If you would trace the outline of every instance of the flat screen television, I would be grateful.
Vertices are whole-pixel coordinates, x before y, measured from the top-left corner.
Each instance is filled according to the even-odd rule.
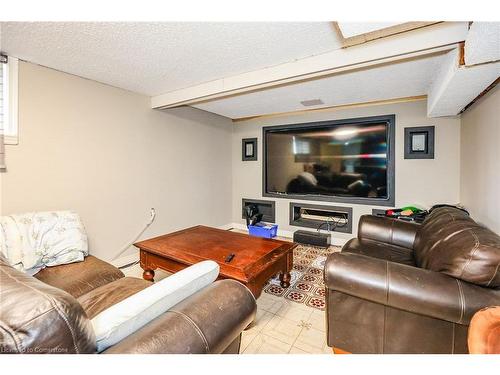
[[[263,196],[332,201],[351,203],[390,206],[394,206],[394,115],[372,117],[268,127],[263,128],[264,151]]]

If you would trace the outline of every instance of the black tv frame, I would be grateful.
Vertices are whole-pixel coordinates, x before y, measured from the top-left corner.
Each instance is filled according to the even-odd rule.
[[[336,120],[304,123],[291,124],[263,127],[263,157],[262,180],[262,197],[268,197],[312,201],[320,201],[379,206],[394,206],[395,202],[395,123],[396,117],[394,113],[389,115],[385,115]],[[379,123],[382,122],[387,122],[387,145],[388,149],[387,172],[387,198],[373,198],[355,197],[333,196],[314,194],[295,194],[266,192],[267,167],[267,139],[266,135],[269,131],[278,130],[294,130],[320,128],[325,126],[338,125]]]

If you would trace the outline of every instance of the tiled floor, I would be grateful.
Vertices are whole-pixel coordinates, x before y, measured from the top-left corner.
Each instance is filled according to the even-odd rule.
[[[258,308],[255,322],[250,328],[243,332],[241,348],[241,354],[332,354],[332,350],[326,345],[325,320],[325,312],[314,308],[265,293],[262,294],[257,301]]]

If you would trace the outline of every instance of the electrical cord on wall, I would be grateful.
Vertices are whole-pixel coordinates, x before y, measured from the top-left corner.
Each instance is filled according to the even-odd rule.
[[[155,208],[151,208],[150,213],[150,219],[143,229],[130,241],[125,245],[122,249],[112,260],[115,260],[131,247],[139,238],[149,227],[154,221],[156,216]],[[118,267],[120,269],[124,269],[130,267],[139,263],[139,260],[138,260],[131,263]]]

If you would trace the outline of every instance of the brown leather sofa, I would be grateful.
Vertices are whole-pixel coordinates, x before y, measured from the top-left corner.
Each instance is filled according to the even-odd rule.
[[[327,340],[329,346],[353,353],[467,353],[467,328],[474,313],[482,308],[500,304],[500,237],[486,228],[474,222],[465,212],[455,208],[443,207],[432,211],[420,225],[387,218],[367,215],[360,218],[358,233],[358,238],[350,240],[343,248],[341,253],[330,254],[325,265],[325,277],[327,310]]]
[[[151,285],[149,281],[125,276],[120,270],[94,256],[89,256],[82,262],[46,268],[32,277],[9,266],[4,258],[0,257],[0,353],[96,353],[96,339],[90,320],[106,308]],[[241,332],[254,320],[256,309],[255,299],[246,287],[234,280],[217,281],[189,297],[103,353],[239,353]]]

